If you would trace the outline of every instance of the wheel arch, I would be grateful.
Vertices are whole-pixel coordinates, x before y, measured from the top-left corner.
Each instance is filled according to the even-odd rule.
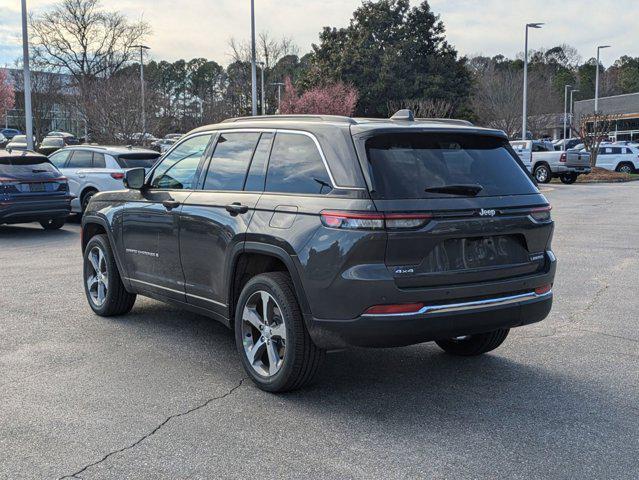
[[[290,275],[302,314],[310,314],[309,303],[299,274],[295,265],[294,256],[281,247],[275,245],[249,241],[244,243],[244,247],[235,249],[227,278],[229,319],[232,326],[234,321],[236,303],[244,284],[253,276],[271,271],[284,271]]]

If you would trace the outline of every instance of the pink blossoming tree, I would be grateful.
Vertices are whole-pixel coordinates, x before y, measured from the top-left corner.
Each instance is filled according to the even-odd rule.
[[[350,116],[354,113],[358,98],[358,91],[353,87],[341,82],[314,87],[299,95],[288,76],[285,80],[285,90],[282,98],[280,114],[315,114],[338,115]]]

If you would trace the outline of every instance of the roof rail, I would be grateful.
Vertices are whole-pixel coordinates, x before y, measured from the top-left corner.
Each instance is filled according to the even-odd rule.
[[[414,120],[422,122],[435,122],[439,123],[452,124],[470,126],[475,126],[472,122],[466,120],[447,118],[417,118]]]
[[[324,121],[343,122],[351,124],[355,124],[357,123],[353,118],[344,116],[332,115],[312,115],[296,114],[294,115],[269,115],[249,116],[225,119],[220,123],[229,123],[253,121],[267,120],[270,121],[286,121],[290,120],[313,121]]]

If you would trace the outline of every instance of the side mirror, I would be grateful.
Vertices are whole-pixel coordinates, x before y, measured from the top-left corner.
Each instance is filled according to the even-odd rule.
[[[143,189],[145,182],[145,178],[146,172],[144,168],[134,168],[127,171],[126,172],[123,180],[124,186],[130,189],[139,190]]]

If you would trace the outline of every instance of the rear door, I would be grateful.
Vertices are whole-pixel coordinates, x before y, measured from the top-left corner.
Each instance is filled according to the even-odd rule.
[[[531,218],[531,209],[545,205],[546,201],[508,149],[506,139],[471,133],[397,133],[377,134],[365,140],[366,156],[372,184],[371,195],[378,210],[387,215],[386,226],[388,238],[385,261],[400,287],[426,287],[479,282],[530,274],[544,268],[546,248],[552,233],[552,224],[544,218],[539,222]]]
[[[227,315],[227,272],[233,249],[242,247],[246,231],[263,188],[264,173],[273,137],[273,133],[249,132],[221,132],[199,188],[184,203],[180,219],[180,241],[181,261],[184,272],[187,302],[217,312],[223,316]]]

